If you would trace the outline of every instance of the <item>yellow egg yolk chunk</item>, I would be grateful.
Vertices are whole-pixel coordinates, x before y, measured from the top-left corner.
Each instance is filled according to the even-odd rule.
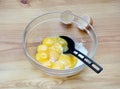
[[[44,44],[40,45],[37,47],[37,52],[47,52],[48,50],[48,46],[46,45],[42,45]]]
[[[51,38],[46,38],[44,39],[42,44],[49,46],[52,46],[54,42]]]
[[[65,68],[65,66],[61,63],[57,61],[58,62],[55,62],[52,66],[53,69],[64,70]]]
[[[49,54],[45,52],[40,52],[42,53],[38,53],[36,54],[36,58],[40,63],[41,61],[41,63],[49,60]]]

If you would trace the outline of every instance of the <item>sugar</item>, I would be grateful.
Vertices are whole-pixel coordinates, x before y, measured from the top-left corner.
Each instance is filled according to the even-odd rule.
[[[75,48],[79,51],[86,55],[88,54],[88,52],[86,48],[84,47],[83,43],[75,43]],[[81,60],[78,59],[78,61],[75,67],[77,67],[84,64]]]

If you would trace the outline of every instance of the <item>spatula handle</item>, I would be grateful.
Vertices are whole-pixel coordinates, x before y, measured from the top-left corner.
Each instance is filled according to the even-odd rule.
[[[75,56],[88,66],[97,73],[99,73],[104,69],[94,61],[85,55],[81,52],[75,49],[73,52],[70,53],[73,54]]]

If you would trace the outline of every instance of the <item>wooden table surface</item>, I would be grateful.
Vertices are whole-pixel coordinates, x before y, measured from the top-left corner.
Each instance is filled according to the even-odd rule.
[[[29,0],[29,4],[25,5],[21,4],[19,0],[0,0],[0,89],[120,89],[120,0]],[[99,44],[95,58],[95,60],[99,63],[104,67],[104,71],[102,73],[98,74],[95,73],[88,68],[87,68],[75,77],[59,78],[54,78],[46,75],[36,68],[33,67],[29,62],[24,54],[22,46],[22,38],[25,26],[27,25],[29,21],[30,21],[37,16],[47,12],[56,11],[63,11],[65,10],[70,10],[79,15],[87,14],[93,17],[94,22],[94,26],[97,36],[98,36]]]

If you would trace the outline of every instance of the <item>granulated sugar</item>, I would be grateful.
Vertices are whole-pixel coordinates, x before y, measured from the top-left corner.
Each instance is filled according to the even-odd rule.
[[[75,48],[79,51],[86,55],[88,54],[88,51],[87,50],[82,43],[75,43]],[[78,61],[75,67],[77,67],[84,64],[81,60],[78,59]]]

